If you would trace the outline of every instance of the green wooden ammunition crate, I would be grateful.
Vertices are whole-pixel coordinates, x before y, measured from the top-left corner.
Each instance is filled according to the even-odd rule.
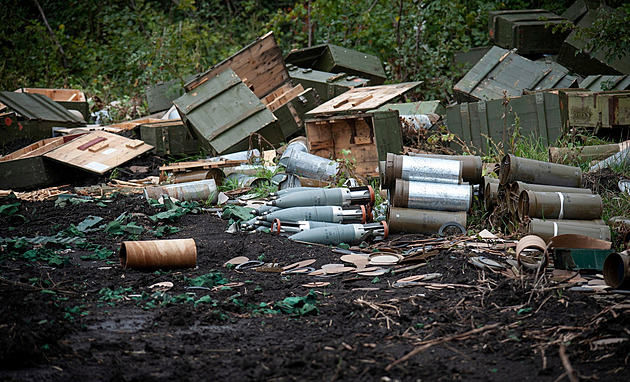
[[[490,46],[484,46],[472,48],[467,51],[456,51],[453,57],[453,61],[455,65],[466,71],[470,70],[491,48]]]
[[[447,126],[449,131],[459,136],[466,145],[471,146],[488,155],[495,144],[502,144],[504,148],[509,147],[509,140],[515,129],[516,120],[518,116],[520,132],[523,136],[541,139],[547,145],[555,143],[562,133],[562,122],[561,118],[559,96],[552,92],[536,92],[525,96],[511,98],[506,105],[503,100],[480,101],[468,103],[464,103],[447,107]],[[463,149],[457,145],[451,146],[460,153]]]
[[[373,111],[366,113],[343,115],[325,118],[306,119],[306,134],[308,141],[310,153],[324,158],[341,159],[350,158],[355,161],[355,173],[360,176],[373,177],[380,176],[378,171],[379,161],[384,161],[388,153],[402,154],[402,135],[398,112],[389,110],[390,111]],[[348,150],[351,152],[347,158],[341,150]]]
[[[0,92],[0,93],[0,102],[14,111],[16,114],[6,115],[0,126],[0,144],[6,144],[20,138],[27,138],[33,140],[37,140],[52,137],[52,127],[74,127],[83,126],[86,124],[82,119],[71,113],[63,106],[44,95],[37,93],[13,92]]]
[[[566,21],[566,19],[543,9],[534,9],[532,10],[513,10],[493,11],[489,12],[489,30],[490,38],[496,45],[506,49],[512,49],[516,48],[518,53],[523,55],[536,54],[554,54],[558,53],[565,38],[569,35],[570,31],[559,31],[553,34],[553,26],[556,26]]]
[[[285,58],[285,62],[303,68],[309,68],[326,72],[339,73],[343,73],[369,79],[371,85],[379,85],[385,82],[386,75],[381,62],[378,57],[351,49],[329,44],[325,44],[291,51]]]
[[[454,86],[455,99],[459,102],[473,102],[479,100],[488,100],[501,99],[505,97],[517,97],[528,91],[533,91],[557,88],[576,88],[578,78],[569,74],[567,69],[553,62],[541,61],[532,61],[515,53],[495,46]]]
[[[584,89],[591,91],[601,91],[624,90],[630,90],[630,76],[626,75],[592,75],[587,77],[579,83],[579,88]]]
[[[153,114],[157,112],[169,109],[173,104],[173,100],[174,100],[180,97],[184,94],[184,89],[182,81],[178,79],[163,82],[159,82],[152,86],[148,87],[145,94],[147,99],[149,113]],[[186,82],[192,80],[195,76],[188,76],[185,80]]]
[[[603,75],[630,75],[630,51],[625,51],[626,55],[620,58],[617,58],[609,62],[606,58],[603,50],[579,52],[585,48],[589,41],[577,37],[577,31],[573,31],[566,39],[563,44],[557,57],[557,62],[571,70],[583,76],[602,74]],[[606,17],[607,13],[615,12],[615,10],[605,6],[602,6],[596,10],[591,10],[586,13],[578,24],[578,29],[583,28],[590,27],[599,16]]]
[[[310,88],[314,88],[321,101],[327,101],[353,88],[358,87],[368,86],[370,82],[368,79],[361,78],[354,76],[349,76],[344,73],[337,74],[333,73],[320,71],[309,68],[298,68],[297,66],[289,64],[287,66],[289,74],[294,82],[302,85],[305,89]]]
[[[600,5],[600,1],[593,1],[577,0],[568,8],[560,15],[575,24],[579,23],[583,16],[590,10],[596,10]]]
[[[273,111],[274,116],[278,119],[275,123],[279,126],[285,139],[287,142],[294,137],[305,134],[304,123],[306,113],[316,107],[320,102],[312,88],[308,88],[297,96],[286,103],[277,109]]]
[[[195,154],[199,152],[201,147],[199,140],[195,139],[189,130],[183,122],[179,120],[164,120],[166,121],[144,124],[140,125],[140,138],[145,142],[155,147],[155,153],[160,156],[170,155],[177,156],[181,156]]]
[[[580,90],[572,91],[568,90],[564,90],[559,92],[562,115],[562,123],[565,130],[569,128],[589,128],[595,130],[601,128],[614,128],[630,126],[630,91],[622,91],[592,92]]]
[[[81,135],[82,134],[64,136],[44,139],[0,158],[0,189],[23,190],[21,189],[39,188],[48,186],[62,179],[67,173],[68,167],[43,157],[44,154],[64,144]]]
[[[282,133],[273,123],[277,120],[272,113],[237,75],[230,67],[212,76],[208,74],[205,81],[201,81],[193,88],[181,97],[173,101],[183,120],[201,143],[203,147],[213,155],[218,155],[247,150],[249,146],[250,134],[255,133],[261,134],[270,144],[278,145],[285,140]]]

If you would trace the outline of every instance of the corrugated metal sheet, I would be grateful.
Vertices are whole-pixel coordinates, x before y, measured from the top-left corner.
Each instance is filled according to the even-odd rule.
[[[66,109],[51,99],[41,94],[20,93],[3,91],[0,94],[0,102],[14,110],[26,119],[51,122],[64,122],[84,123],[81,119],[71,113]]]

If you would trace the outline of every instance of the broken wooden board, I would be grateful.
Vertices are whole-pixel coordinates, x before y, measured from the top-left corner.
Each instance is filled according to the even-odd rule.
[[[161,119],[151,118],[142,118],[118,123],[107,126],[107,127],[117,129],[120,131],[129,130],[134,128],[140,125],[151,123],[161,122]]]
[[[81,136],[54,150],[44,154],[44,157],[54,160],[58,162],[82,169],[93,173],[102,174],[136,157],[153,149],[154,147],[141,141],[128,138],[102,131],[96,131]]]
[[[410,91],[423,82],[410,82],[390,85],[385,85],[357,88],[351,90],[336,97],[308,112],[307,115],[311,115],[331,113],[336,113],[352,111],[367,111],[377,108],[393,99]]]

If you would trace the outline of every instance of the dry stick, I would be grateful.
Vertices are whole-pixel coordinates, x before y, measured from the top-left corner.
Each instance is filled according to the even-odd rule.
[[[499,322],[491,325],[486,325],[480,328],[475,329],[462,333],[446,337],[442,337],[437,339],[421,342],[417,347],[407,354],[399,359],[389,364],[385,369],[385,371],[389,371],[393,367],[400,363],[405,361],[417,354],[435,345],[442,344],[451,341],[464,339],[472,335],[496,328],[500,326]]]
[[[564,343],[561,343],[559,349],[559,354],[563,365],[566,371],[566,374],[571,382],[579,382],[579,380],[576,375],[576,371],[573,368],[566,353],[566,347]]]
[[[52,29],[49,24],[42,8],[37,0],[33,0],[37,7],[43,20],[46,27],[53,41],[57,47],[61,56],[62,62],[64,69],[68,69],[69,65],[68,64],[67,58],[62,46],[57,39]]]

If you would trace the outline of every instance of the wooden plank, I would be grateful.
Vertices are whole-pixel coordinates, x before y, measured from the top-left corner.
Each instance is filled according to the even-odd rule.
[[[273,112],[280,108],[288,102],[304,92],[304,89],[300,83],[298,85],[276,96],[271,102],[266,105],[269,110]]]
[[[76,148],[79,150],[85,150],[98,143],[106,140],[108,138],[104,137],[98,137]]]
[[[336,97],[308,112],[307,115],[323,114],[328,113],[337,113],[343,111],[365,111],[377,108],[393,99],[410,91],[422,83],[420,82],[411,82],[406,83],[356,88],[351,90]]]
[[[134,142],[131,139],[114,134],[102,131],[95,131],[79,137],[45,154],[44,157],[66,164],[99,174],[103,174],[108,171],[140,155],[153,149],[153,146],[146,144],[133,148],[125,147],[127,143]],[[106,139],[109,147],[104,147],[96,152],[81,150],[78,148],[95,141],[104,142]]]
[[[159,171],[174,171],[172,172],[184,171],[200,167],[215,168],[232,167],[247,163],[247,160],[237,160],[215,161],[208,161],[200,160],[202,161],[181,162],[169,165],[159,167]]]
[[[102,143],[97,145],[94,145],[88,149],[91,152],[97,152],[102,150],[107,147],[109,147],[109,143],[105,142]]]

